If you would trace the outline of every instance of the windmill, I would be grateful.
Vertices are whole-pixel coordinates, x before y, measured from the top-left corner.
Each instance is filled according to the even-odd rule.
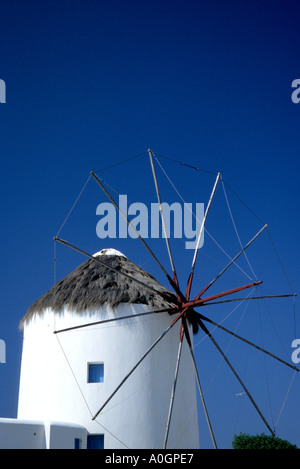
[[[179,327],[179,333],[173,382],[170,395],[162,445],[164,449],[168,447],[171,424],[174,417],[174,403],[178,385],[178,376],[184,345],[188,351],[196,379],[197,385],[213,446],[217,448],[216,440],[206,404],[195,359],[191,334],[191,326],[195,333],[199,328],[212,343],[239,383],[262,421],[273,436],[274,432],[246,385],[209,329],[206,324],[211,324],[266,355],[294,370],[299,371],[297,367],[223,326],[202,313],[204,307],[238,301],[295,296],[295,294],[287,295],[273,295],[244,298],[230,298],[234,294],[248,290],[261,284],[263,280],[258,280],[210,295],[207,292],[242,255],[267,228],[266,224],[251,238],[219,273],[207,284],[202,286],[197,295],[191,298],[191,292],[199,247],[217,187],[223,177],[218,173],[207,205],[198,236],[190,272],[186,282],[184,290],[180,287],[168,236],[161,197],[154,164],[154,155],[152,151],[148,151],[161,219],[171,270],[171,275],[166,269],[138,231],[121,209],[98,176],[92,171],[90,175],[102,190],[109,200],[131,228],[164,275],[173,291],[173,295],[144,278],[139,278],[127,269],[116,268],[107,258],[91,254],[80,248],[56,236],[54,240],[86,256],[92,263],[109,270],[125,282],[129,282],[161,299],[162,307],[157,307],[149,311],[144,310],[132,316],[113,317],[54,330],[56,336],[68,331],[79,330],[93,326],[99,326],[134,317],[149,315],[157,315],[167,313],[170,317],[169,324],[144,351],[130,369],[100,405],[90,418],[94,421],[103,414],[112,400],[120,391],[148,357],[171,331],[175,326]],[[201,307],[201,313],[196,309]]]

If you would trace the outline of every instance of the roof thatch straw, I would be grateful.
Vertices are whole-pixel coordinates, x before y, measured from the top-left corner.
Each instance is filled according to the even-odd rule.
[[[96,255],[96,257],[107,265],[132,277],[164,294],[163,297],[138,283],[116,272],[92,259],[89,259],[57,283],[45,294],[34,303],[28,310],[21,322],[19,327],[23,327],[34,315],[43,313],[46,308],[50,308],[57,313],[61,313],[66,306],[70,309],[78,313],[82,313],[88,310],[96,309],[106,303],[112,307],[116,307],[120,303],[127,303],[144,304],[157,309],[165,308],[173,305],[176,301],[176,296],[164,287],[151,275],[133,263],[124,256],[112,255]]]

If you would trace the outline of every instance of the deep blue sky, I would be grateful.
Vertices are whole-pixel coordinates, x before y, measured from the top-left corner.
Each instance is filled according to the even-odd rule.
[[[40,2],[11,0],[1,3],[0,30],[0,78],[6,81],[7,103],[0,106],[1,199],[2,203],[1,257],[2,261],[0,335],[7,345],[7,364],[0,364],[0,417],[16,417],[22,335],[17,326],[29,306],[53,285],[53,239],[90,173],[151,149],[156,153],[216,173],[220,171],[224,179],[263,222],[267,224],[294,291],[298,289],[299,190],[298,186],[300,105],[291,102],[292,80],[300,78],[299,5],[296,1],[175,1],[65,0]],[[195,347],[220,447],[230,447],[234,430],[255,433],[264,431],[250,405],[233,395],[240,391],[223,362],[217,378],[212,381],[219,360],[213,349],[204,341]],[[105,200],[99,188],[91,181],[60,235],[92,252],[111,246],[121,250],[131,259],[164,281],[151,259],[134,240],[99,240],[96,235],[96,206]],[[146,156],[103,172],[103,178],[120,193],[127,194],[130,201],[156,202]],[[207,202],[215,177],[162,159],[162,164],[187,202]],[[290,293],[290,288],[265,233],[251,253],[251,261],[272,293]],[[239,248],[220,186],[207,228],[232,256]],[[277,430],[278,435],[300,445],[298,428],[299,414],[299,379],[297,375]],[[228,262],[207,238],[197,264],[199,275],[194,283],[195,293]],[[295,337],[292,302],[267,303],[290,361],[291,343]],[[244,245],[258,230],[262,224],[228,189],[235,219]],[[292,375],[271,362],[270,379],[276,419]],[[58,245],[57,277],[61,277],[86,259],[80,255]],[[174,243],[174,256],[184,284],[193,254],[184,250],[183,244]],[[265,389],[264,361],[260,369],[255,356],[249,375],[249,388]],[[247,356],[245,349],[233,344],[231,357],[243,375]],[[171,201],[178,200],[177,194],[159,172],[163,198]],[[228,276],[215,292],[247,283],[244,279]],[[262,324],[266,339],[278,355],[282,354],[269,325]],[[164,239],[152,244],[168,268]],[[201,446],[210,447],[206,426],[200,423]],[[263,304],[252,309],[264,321],[268,315]],[[220,307],[214,318],[221,320],[231,310]],[[231,327],[235,329],[243,312],[243,305]],[[258,321],[252,327],[260,335]],[[244,333],[252,340],[246,323]],[[269,417],[268,402],[263,402]],[[203,338],[197,334],[195,344]]]

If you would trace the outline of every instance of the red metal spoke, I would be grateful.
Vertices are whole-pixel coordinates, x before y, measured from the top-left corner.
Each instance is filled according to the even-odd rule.
[[[262,283],[262,281],[258,281],[250,284],[249,284],[236,288],[217,294],[213,295],[209,297],[196,299],[187,302],[182,306],[187,307],[191,307],[200,306],[206,303],[215,299],[219,298],[247,289],[258,285]]]
[[[214,283],[216,281],[224,274],[231,265],[235,263],[235,262],[246,250],[259,236],[268,226],[266,223],[259,231],[242,249],[222,270],[207,286],[203,288],[200,292],[194,299],[197,299],[201,297],[205,291],[207,291]]]

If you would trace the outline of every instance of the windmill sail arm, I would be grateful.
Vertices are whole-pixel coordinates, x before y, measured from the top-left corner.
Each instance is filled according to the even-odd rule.
[[[164,234],[166,242],[167,248],[168,253],[173,274],[174,277],[177,281],[177,277],[174,263],[173,258],[170,247],[169,239],[167,231],[166,226],[165,220],[163,212],[161,200],[156,173],[153,160],[153,155],[151,149],[148,150],[149,155],[152,172],[156,191],[158,203],[159,205],[159,209],[161,217]]]
[[[198,253],[198,251],[200,243],[204,230],[205,225],[212,201],[221,175],[222,174],[218,173],[208,204],[203,218],[198,237],[196,244],[196,247],[194,252],[194,256],[192,262],[191,270],[187,285],[186,292],[186,298],[189,299],[190,293],[193,277],[195,265]]]
[[[284,294],[282,295],[272,295],[256,296],[244,298],[236,298],[227,300],[217,301],[210,302],[205,304],[205,306],[209,305],[213,305],[226,303],[238,301],[247,301],[251,300],[268,299],[282,298],[295,297],[298,295],[296,294]]]
[[[206,334],[210,339],[217,349],[239,382],[243,388],[254,407],[262,420],[272,435],[275,436],[274,432],[268,423],[258,406],[244,383],[237,372],[228,359],[226,355],[220,347],[212,335],[208,330],[200,318],[198,318],[198,323],[201,328]]]
[[[116,322],[129,319],[134,319],[138,317],[146,316],[154,314],[157,314],[165,312],[172,312],[173,310],[169,308],[164,308],[164,309],[148,311],[141,313],[134,314],[118,317],[103,320],[87,323],[80,325],[70,327],[54,331],[53,334],[58,334],[64,332],[80,329],[92,326],[105,324],[108,323],[112,322]],[[175,308],[173,312],[176,312]]]
[[[163,292],[156,289],[150,285],[146,283],[142,282],[136,278],[120,270],[118,270],[107,264],[91,254],[81,249],[62,239],[55,237],[54,236],[54,241],[57,241],[66,246],[84,255],[89,258],[113,271],[118,274],[144,287],[165,299],[165,300],[170,301],[170,297]]]
[[[101,407],[97,412],[91,420],[95,420],[112,398],[119,390],[131,375],[137,368],[147,356],[160,341],[170,330],[178,321],[183,315],[187,309],[183,309],[167,328],[155,341],[138,361],[134,366],[123,379],[113,392],[107,399]]]
[[[238,292],[258,285],[262,283],[262,281],[259,281],[249,284],[239,287],[217,294],[205,298],[195,299],[187,302],[184,306],[193,307],[205,305],[209,303],[210,301],[229,295],[233,294]]]
[[[205,321],[213,325],[230,334],[236,338],[244,342],[262,352],[270,356],[278,361],[295,370],[296,371],[300,371],[296,366],[292,365],[284,360],[273,354],[265,349],[250,341],[230,330],[222,326],[209,318],[198,313],[197,313],[201,320]]]
[[[235,263],[235,262],[246,250],[258,237],[268,226],[266,223],[259,231],[242,249],[222,270],[207,286],[203,288],[200,292],[195,298],[196,299],[200,298],[203,294],[206,291],[226,272],[231,265]]]
[[[164,273],[167,277],[168,276],[167,272],[157,258],[143,238],[137,230],[135,226],[133,225],[122,211],[119,206],[111,196],[94,172],[90,172],[91,175],[115,207],[120,214],[125,220],[130,227],[132,229],[143,244],[152,257],[160,268]]]

